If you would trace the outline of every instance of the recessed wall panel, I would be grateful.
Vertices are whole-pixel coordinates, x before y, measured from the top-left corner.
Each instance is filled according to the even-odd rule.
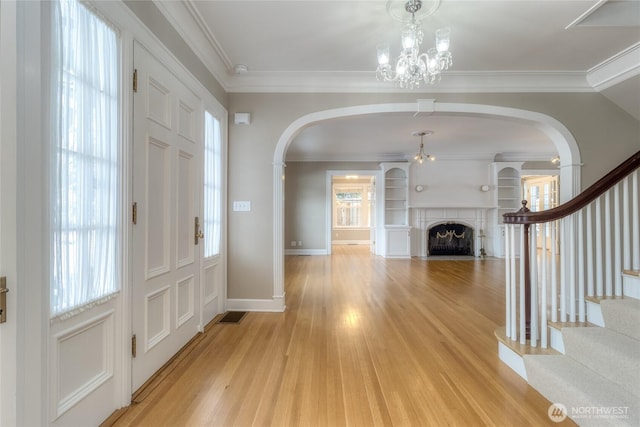
[[[218,265],[213,265],[206,268],[205,267],[203,283],[204,281],[204,290],[205,304],[207,304],[213,300],[218,296],[217,285],[216,287],[217,279]]]
[[[114,345],[113,311],[110,311],[84,323],[73,327],[55,336],[54,341],[54,362],[52,367],[54,371],[52,389],[54,393],[54,418],[58,417],[71,408],[99,387],[113,376],[113,351]]]
[[[194,263],[195,214],[193,210],[194,188],[193,178],[194,174],[193,167],[193,157],[189,154],[181,151],[178,156],[177,207],[176,205],[177,266],[180,267]]]
[[[196,121],[194,108],[192,108],[183,101],[178,102],[178,134],[184,138],[191,142],[195,142],[195,138],[196,132],[195,125]]]
[[[171,106],[170,91],[158,81],[152,77],[149,77],[147,89],[147,100],[148,106],[147,110],[148,114],[148,118],[168,129],[171,129]]]
[[[170,287],[168,286],[147,296],[145,311],[146,314],[145,319],[146,343],[145,347],[146,351],[150,350],[164,338],[170,334]]]
[[[194,290],[195,286],[194,281],[194,276],[190,276],[185,278],[177,283],[177,288],[176,292],[177,296],[177,327],[183,324],[193,317],[195,304],[194,299],[195,294]]]
[[[170,217],[169,190],[170,175],[169,166],[169,149],[168,145],[154,139],[150,139],[148,144],[147,155],[148,166],[147,171],[147,200],[145,213],[147,228],[146,232],[147,258],[147,278],[153,277],[169,270],[169,230],[168,226]]]

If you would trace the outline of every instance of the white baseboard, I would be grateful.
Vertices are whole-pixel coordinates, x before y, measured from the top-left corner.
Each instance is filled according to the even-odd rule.
[[[328,255],[328,253],[326,249],[285,249],[285,255]]]
[[[370,245],[370,240],[333,240],[332,243],[334,245]]]
[[[284,312],[286,308],[284,295],[280,297],[275,297],[272,299],[227,299],[226,310],[229,311],[243,311],[266,312]]]

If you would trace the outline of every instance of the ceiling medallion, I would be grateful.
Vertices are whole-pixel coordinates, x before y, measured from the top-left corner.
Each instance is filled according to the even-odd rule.
[[[408,0],[404,3],[405,19],[398,15],[397,7],[390,7],[398,3],[391,0],[387,3],[387,10],[391,16],[406,23],[401,33],[402,50],[396,61],[395,68],[390,65],[390,51],[388,42],[377,46],[378,66],[376,72],[378,80],[395,82],[399,87],[411,89],[418,88],[422,83],[433,84],[441,80],[441,72],[448,69],[452,64],[452,56],[449,51],[450,41],[450,28],[443,28],[436,30],[435,35],[436,47],[428,49],[425,53],[420,53],[420,46],[424,36],[421,26],[420,18],[433,14],[440,4],[439,0],[431,3],[431,7],[423,11],[423,0]]]

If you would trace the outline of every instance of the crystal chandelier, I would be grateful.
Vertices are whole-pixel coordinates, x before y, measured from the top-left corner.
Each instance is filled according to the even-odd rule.
[[[429,135],[433,134],[433,131],[416,131],[411,134],[413,136],[420,136],[420,147],[418,153],[414,156],[414,160],[421,164],[426,160],[434,161],[435,157],[429,154],[425,154],[424,147],[423,138],[425,135]]]
[[[377,50],[378,61],[377,78],[381,81],[392,81],[402,88],[416,89],[423,83],[433,84],[440,81],[442,71],[448,70],[452,63],[452,56],[449,51],[450,39],[450,28],[438,29],[435,33],[436,47],[428,49],[425,53],[420,53],[420,47],[424,36],[420,23],[415,14],[422,8],[422,0],[408,0],[403,7],[410,16],[401,33],[402,50],[396,61],[395,68],[390,65],[389,43],[378,45]]]

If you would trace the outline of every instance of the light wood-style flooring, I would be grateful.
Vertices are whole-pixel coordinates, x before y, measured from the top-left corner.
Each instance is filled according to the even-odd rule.
[[[499,360],[494,329],[504,324],[504,261],[495,259],[463,261],[392,260],[371,255],[366,246],[335,246],[333,256],[292,256],[286,258],[286,313],[248,313],[239,324],[213,324],[141,403],[134,404],[116,421],[115,426],[498,426],[554,426],[547,414],[550,403]],[[574,425],[568,419],[563,424]]]

